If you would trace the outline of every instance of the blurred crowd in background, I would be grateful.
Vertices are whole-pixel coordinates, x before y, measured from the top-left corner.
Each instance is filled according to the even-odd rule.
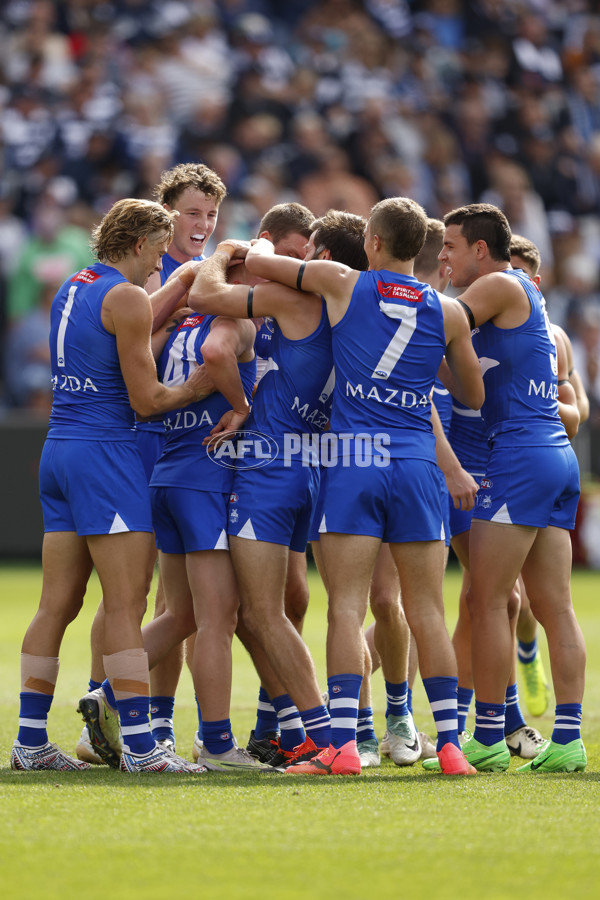
[[[318,216],[335,207],[365,216],[380,198],[398,195],[414,197],[434,218],[463,203],[483,200],[501,206],[515,231],[534,241],[542,252],[542,285],[551,319],[566,328],[573,341],[575,360],[591,400],[591,416],[576,444],[583,472],[600,477],[600,5],[589,0],[218,0],[62,0],[4,0],[0,16],[0,331],[3,337],[0,411],[21,407],[46,415],[51,401],[47,344],[49,303],[64,278],[90,261],[89,232],[115,201],[125,196],[150,197],[161,171],[179,162],[201,161],[218,171],[228,189],[214,237],[254,238],[262,214],[275,203],[297,199]]]

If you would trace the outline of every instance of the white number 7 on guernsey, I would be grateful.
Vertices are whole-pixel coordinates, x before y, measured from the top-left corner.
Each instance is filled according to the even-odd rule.
[[[380,301],[379,306],[383,313],[391,318],[401,320],[396,331],[372,373],[372,379],[388,380],[392,372],[407,346],[416,328],[417,322],[417,308],[385,303]]]

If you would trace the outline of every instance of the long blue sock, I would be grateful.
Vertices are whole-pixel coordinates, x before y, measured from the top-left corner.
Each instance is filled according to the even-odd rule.
[[[150,700],[151,724],[152,735],[156,741],[168,740],[174,740],[174,728],[173,721],[175,698],[170,696],[152,696]]]
[[[476,699],[475,706],[475,725],[474,738],[482,744],[486,746],[491,746],[496,743],[504,740],[505,708],[505,704],[482,703]]]
[[[457,727],[458,723],[457,714],[457,678],[449,676],[437,676],[423,679],[423,683],[430,705],[437,731],[437,743],[436,748],[438,752],[448,742],[452,743],[459,747]]]
[[[328,747],[331,741],[331,725],[329,713],[326,706],[321,705],[314,708],[302,711],[300,714],[306,735],[311,738],[317,748],[324,748]]]
[[[407,704],[408,710],[411,715],[413,714],[413,693],[412,688],[409,687],[407,691]]]
[[[516,683],[507,686],[505,701],[506,708],[505,717],[504,734],[509,735],[526,725],[519,705],[518,688]]]
[[[234,745],[230,718],[222,720],[208,721],[204,720],[202,724],[203,736],[204,745],[210,754],[220,754],[232,749]]]
[[[338,749],[350,741],[356,740],[356,731],[358,715],[359,697],[363,676],[351,673],[328,677],[329,708],[331,719],[331,744]]]
[[[47,727],[47,718],[54,696],[35,692],[20,692],[20,701],[19,728],[17,738],[20,744],[29,748],[38,748],[43,746],[48,742]]]
[[[113,709],[117,709],[117,702],[112,688],[108,679],[105,679],[101,685],[108,703]]]
[[[290,751],[295,747],[303,743],[305,739],[305,733],[300,713],[287,693],[272,699],[272,704],[276,711],[280,730],[280,745],[282,750]]]
[[[570,704],[557,704],[555,710],[555,719],[554,728],[552,734],[552,741],[559,744],[566,744],[581,738],[581,731],[582,705],[575,703]]]
[[[396,716],[404,716],[408,715],[409,711],[407,703],[408,693],[408,682],[406,681],[397,684],[385,681],[387,705],[386,712],[386,718],[391,715]]]
[[[255,731],[254,739],[259,740],[270,738],[279,731],[279,727],[277,713],[266,690],[261,686],[259,690]]]
[[[143,755],[151,752],[156,744],[150,729],[149,710],[149,697],[144,695],[115,701],[118,710],[124,749],[134,754]]]
[[[366,707],[358,710],[357,729],[357,743],[363,742],[369,740],[377,740],[374,729],[373,716],[373,711],[371,707]]]
[[[466,721],[474,692],[473,689],[464,688],[458,685],[457,692],[458,733],[460,734],[466,730]]]
[[[90,677],[88,687],[90,692],[95,690],[102,686],[102,682],[100,682],[96,681],[91,678]]]
[[[195,700],[197,709],[198,723],[198,738],[202,743],[203,739],[203,723],[201,711],[197,696],[195,696]]]

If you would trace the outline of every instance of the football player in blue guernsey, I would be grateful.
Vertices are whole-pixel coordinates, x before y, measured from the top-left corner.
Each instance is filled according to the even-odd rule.
[[[200,267],[188,297],[191,307],[201,312],[240,316],[270,316],[274,322],[267,370],[258,385],[246,428],[250,440],[240,442],[231,498],[228,528],[230,550],[239,587],[243,620],[270,661],[281,683],[281,693],[268,692],[281,726],[281,743],[288,764],[329,744],[329,716],[321,695],[313,660],[300,635],[284,612],[284,595],[290,550],[304,554],[313,505],[319,486],[318,453],[310,461],[302,451],[302,435],[318,437],[329,422],[327,406],[321,399],[332,372],[331,333],[322,298],[264,282],[251,289],[226,282],[226,271],[234,253],[246,254],[249,244],[221,241],[211,258]],[[289,435],[298,436],[298,451],[294,455],[287,450]],[[267,444],[272,448],[272,455],[265,466]],[[276,252],[273,243],[265,239],[260,240]]]
[[[175,211],[173,237],[163,258],[161,272],[152,272],[145,286],[153,306],[153,332],[157,331],[173,308],[172,295],[162,289],[166,282],[181,265],[191,260],[203,261],[206,245],[216,226],[220,205],[226,194],[225,185],[215,172],[201,163],[185,163],[164,171],[154,190],[154,198],[168,211]],[[184,659],[184,645],[178,645],[151,671],[151,717],[153,734],[160,743],[174,750],[175,740],[173,725],[174,698]],[[105,675],[102,664],[103,607],[101,603],[91,630],[91,675],[85,703],[91,711],[96,707],[98,714],[106,699],[99,689]],[[136,437],[148,479],[162,450],[164,435],[164,425],[160,420],[152,422],[136,422]],[[78,758],[95,763],[103,762],[90,744],[87,728],[84,727],[76,748]],[[164,611],[164,596],[159,575],[155,603],[155,617]],[[147,576],[149,586],[152,580],[155,562],[153,556]],[[181,276],[193,281],[193,270]]]
[[[391,758],[396,765],[410,765],[418,759],[437,758],[435,746],[424,732],[417,732],[412,715],[412,688],[418,669],[418,662],[414,639],[410,634],[402,609],[398,576],[388,545],[383,544],[374,570],[370,591],[370,605],[376,621],[365,632],[371,656],[373,673],[381,664],[385,681],[387,705],[386,712],[386,732],[381,743],[381,753]],[[452,396],[436,377],[432,398],[433,427],[435,434],[438,466],[443,473],[442,490],[450,501],[443,501],[445,543],[448,548],[450,540],[450,507],[462,510],[472,509],[478,484],[461,466],[446,437],[451,415]],[[428,284],[437,291],[444,292],[449,281],[445,265],[439,263],[438,255],[443,243],[444,225],[440,220],[428,218],[426,241],[414,260],[414,274],[417,279]],[[359,708],[358,748],[362,763],[361,740],[361,709]],[[363,691],[368,682],[365,678],[361,694],[361,708]],[[439,423],[434,419],[437,412]]]
[[[120,765],[122,772],[176,772],[193,774],[206,771],[157,746],[149,727],[149,665],[142,645],[141,620],[145,609],[147,564],[153,549],[151,510],[146,476],[135,439],[134,410],[143,417],[158,415],[201,399],[213,390],[210,381],[200,366],[184,384],[168,388],[158,381],[150,344],[153,308],[143,286],[151,273],[160,271],[162,258],[173,236],[173,215],[153,201],[126,199],[116,203],[93,232],[93,248],[99,261],[68,279],[59,290],[52,305],[50,339],[54,394],[49,430],[40,462],[40,493],[44,518],[43,585],[40,606],[24,638],[21,661],[22,690],[18,736],[10,756],[15,769],[86,769],[88,764],[72,759],[48,741],[47,719],[57,679],[59,649],[66,628],[80,610],[91,570],[95,566],[102,584],[104,608],[104,667],[115,695],[124,745]],[[183,297],[182,282],[172,288]]]
[[[489,454],[471,525],[469,547],[471,586],[468,600],[472,631],[471,653],[476,705],[474,735],[462,748],[475,768],[501,770],[509,767],[509,751],[504,739],[505,697],[514,651],[511,621],[516,613],[510,597],[520,572],[535,616],[546,629],[556,701],[555,722],[551,740],[536,757],[516,771],[577,771],[586,768],[586,756],[580,733],[585,667],[585,643],[574,612],[570,593],[571,549],[569,530],[573,528],[580,490],[577,460],[559,416],[559,386],[572,389],[570,384],[559,385],[556,343],[539,288],[522,270],[512,269],[510,262],[511,231],[503,212],[490,204],[471,204],[448,213],[441,259],[450,267],[452,284],[466,291],[459,297],[473,330],[473,341],[484,373],[486,396],[482,411],[488,439]]]
[[[144,641],[173,640],[173,625],[180,627],[180,639],[196,629],[191,666],[202,721],[203,745],[197,737],[193,754],[202,762],[225,763],[227,768],[267,768],[236,745],[229,718],[232,674],[231,644],[237,626],[238,592],[228,550],[227,515],[233,479],[232,466],[218,466],[208,457],[207,442],[220,431],[241,428],[247,416],[256,376],[254,348],[256,329],[254,322],[195,314],[187,317],[170,336],[158,362],[159,374],[164,384],[178,384],[185,380],[194,366],[204,363],[218,391],[194,406],[165,416],[165,445],[151,478],[151,494],[161,573],[167,598],[167,612],[144,629]],[[231,271],[237,283],[252,285],[258,281],[247,274],[243,265]],[[195,475],[190,484],[190,471]]]
[[[323,557],[329,585],[329,616],[327,658],[331,721],[331,744],[312,759],[286,770],[293,774],[354,774],[362,770],[356,743],[357,711],[364,667],[363,628],[372,571],[382,541],[388,542],[398,570],[406,616],[418,648],[421,671],[438,731],[438,753],[444,774],[474,774],[458,745],[456,711],[456,663],[444,620],[442,589],[444,565],[443,514],[434,435],[432,430],[430,394],[442,359],[446,353],[445,385],[464,402],[477,408],[483,401],[483,381],[460,306],[412,277],[413,261],[425,241],[428,217],[418,204],[407,198],[389,198],[373,207],[365,232],[365,249],[371,269],[362,273],[328,260],[299,263],[274,257],[268,244],[258,241],[247,254],[246,265],[254,274],[324,296],[331,327],[336,380],[331,423],[340,443],[337,464],[329,469],[320,531]]]

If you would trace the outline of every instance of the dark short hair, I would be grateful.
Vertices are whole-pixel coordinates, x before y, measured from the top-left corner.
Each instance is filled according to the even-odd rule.
[[[510,250],[511,256],[515,255],[527,263],[531,270],[532,278],[538,275],[541,264],[541,255],[537,246],[531,241],[523,236],[513,234],[510,243]]]
[[[179,213],[168,211],[159,203],[148,200],[126,198],[115,203],[102,220],[93,230],[90,244],[93,252],[99,260],[105,260],[112,263],[124,259],[134,247],[138,240],[145,237],[151,240],[157,240],[163,237],[172,240],[174,230],[173,221]]]
[[[272,242],[276,244],[290,233],[297,233],[309,240],[315,218],[313,214],[308,208],[297,202],[277,204],[269,210],[263,217],[260,223],[258,231],[259,235],[266,231],[270,234]]]
[[[159,183],[154,188],[153,195],[159,203],[173,207],[180,195],[188,188],[193,188],[214,199],[218,206],[226,195],[226,187],[218,174],[204,164],[198,163],[183,163],[162,172]]]
[[[338,210],[329,210],[325,215],[315,220],[312,229],[315,247],[319,253],[323,248],[329,251],[333,260],[346,265],[356,270],[366,270],[369,264],[364,248],[364,230],[367,222],[363,217],[353,214]]]
[[[510,262],[510,252],[511,230],[508,220],[503,212],[497,207],[491,204],[483,203],[473,203],[451,211],[444,216],[444,223],[446,227],[453,225],[461,226],[461,232],[470,246],[480,239],[486,243],[492,259],[504,262]]]
[[[371,235],[377,234],[389,254],[400,261],[407,261],[415,258],[423,246],[427,230],[427,216],[422,206],[412,199],[405,197],[395,197],[382,200],[372,208],[369,219]]]

